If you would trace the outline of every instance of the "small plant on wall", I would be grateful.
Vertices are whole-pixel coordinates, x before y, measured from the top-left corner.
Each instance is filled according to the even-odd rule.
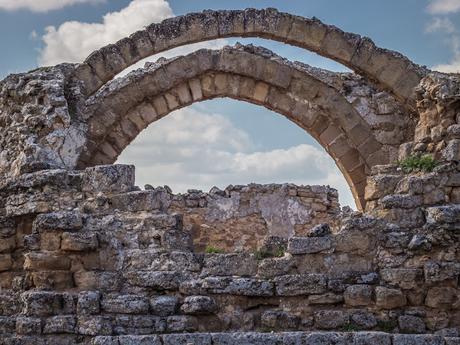
[[[419,171],[426,172],[430,172],[439,164],[431,155],[427,154],[421,155],[423,154],[414,154],[416,155],[411,155],[403,160],[398,162],[399,167],[406,173],[416,172]]]

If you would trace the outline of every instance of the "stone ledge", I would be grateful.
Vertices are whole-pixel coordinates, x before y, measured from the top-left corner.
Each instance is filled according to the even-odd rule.
[[[301,345],[326,345],[330,344],[345,345],[407,345],[411,344],[424,345],[447,345],[460,343],[460,338],[445,338],[435,335],[413,335],[389,334],[381,332],[362,332],[350,333],[328,332],[297,332],[275,333],[262,333],[254,332],[244,333],[237,332],[233,333],[201,333],[160,335],[132,336],[106,337],[97,337],[92,340],[92,345],[119,345],[128,343],[134,345],[148,344],[161,345],[177,345],[181,344],[206,345],[242,345],[274,345],[278,344]]]

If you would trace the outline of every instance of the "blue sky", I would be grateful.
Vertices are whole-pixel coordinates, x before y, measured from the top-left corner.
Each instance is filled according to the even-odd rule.
[[[23,72],[44,65],[67,61],[79,62],[94,49],[118,39],[148,24],[168,17],[206,9],[224,9],[276,7],[280,10],[308,17],[314,16],[329,24],[335,25],[344,30],[371,37],[379,46],[399,51],[417,63],[445,71],[460,71],[460,0],[389,0],[381,1],[357,0],[347,1],[337,0],[246,1],[113,0],[0,0],[0,43],[3,48],[0,58],[0,79],[11,73]],[[320,146],[303,131],[282,117],[256,106],[229,100],[216,100],[192,106],[165,118],[145,130],[120,157],[120,162],[135,163],[138,169],[138,183],[170,184],[175,191],[184,191],[187,187],[208,189],[215,184],[222,188],[231,183],[263,182],[328,183],[340,189],[342,204],[352,204],[351,197],[342,177]],[[178,49],[181,54],[200,47],[218,48],[224,44],[232,44],[237,41],[262,45],[291,60],[298,60],[320,67],[338,71],[347,70],[342,66],[297,48],[275,42],[253,39],[231,39],[223,41],[203,43],[197,46]],[[202,136],[204,123],[209,137]],[[228,139],[229,134],[238,139],[239,143]],[[164,136],[164,130],[170,130],[170,138]],[[170,139],[169,148],[163,146]],[[174,130],[180,127],[180,133]]]

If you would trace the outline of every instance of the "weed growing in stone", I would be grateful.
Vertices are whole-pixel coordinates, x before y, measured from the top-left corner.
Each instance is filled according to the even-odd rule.
[[[221,254],[225,252],[223,250],[216,247],[211,246],[207,246],[205,249],[205,253],[210,254]]]
[[[427,154],[423,155],[418,154],[412,155],[408,157],[403,160],[398,162],[398,164],[402,170],[406,173],[417,171],[430,172],[437,166],[438,162],[434,160],[434,159],[431,155]]]

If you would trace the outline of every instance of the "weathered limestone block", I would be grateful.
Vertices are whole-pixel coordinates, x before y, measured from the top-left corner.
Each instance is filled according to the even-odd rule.
[[[366,285],[352,285],[347,287],[344,293],[344,297],[345,303],[351,306],[367,306],[372,304],[373,290],[372,286]]]
[[[211,334],[172,334],[168,335],[163,335],[161,344],[166,345],[184,345],[191,344],[210,345],[212,344],[211,339]],[[156,344],[151,343],[154,345]]]
[[[180,287],[180,291],[184,294],[190,295],[195,294],[224,294],[246,296],[273,296],[274,292],[273,283],[267,281],[249,278],[212,277],[208,277],[203,279],[184,281]]]
[[[382,280],[394,286],[404,289],[411,289],[415,288],[419,286],[423,278],[423,274],[422,270],[418,269],[394,269],[388,268],[390,269],[384,269],[380,270],[380,275]]]
[[[0,335],[12,334],[15,330],[15,320],[14,318],[6,317],[0,317]]]
[[[392,289],[384,287],[379,286],[375,288],[376,302],[377,307],[384,309],[392,309],[399,308],[405,306],[407,301],[405,296],[401,290],[397,289]]]
[[[277,276],[284,275],[291,273],[290,271],[294,268],[295,262],[292,255],[288,254],[280,258],[270,258],[264,259],[259,262],[258,271],[258,275],[263,278],[273,278]]]
[[[167,331],[172,333],[177,332],[193,332],[197,330],[197,321],[198,321],[195,316],[181,315],[177,315],[179,316],[171,316],[166,319],[166,327]]]
[[[352,312],[350,316],[350,320],[352,324],[356,325],[359,329],[372,329],[377,326],[378,323],[376,318],[372,313],[358,310],[359,311]]]
[[[83,225],[82,216],[79,211],[61,211],[45,214],[39,214],[34,221],[33,228],[41,232],[46,231],[62,231],[77,230],[81,229]]]
[[[147,298],[139,296],[131,295],[111,295],[102,297],[101,306],[102,310],[109,313],[132,314],[143,314],[148,313],[149,309],[149,302]]]
[[[71,262],[69,258],[65,256],[61,255],[57,255],[45,253],[34,252],[30,252],[25,255],[24,269],[29,270],[69,270]]]
[[[114,272],[90,271],[78,271],[74,273],[74,280],[76,287],[80,290],[92,290],[111,291],[115,291],[119,289],[121,284],[121,278],[119,274]]]
[[[60,290],[69,289],[74,287],[73,277],[71,272],[67,271],[43,271],[39,272],[32,272],[31,275],[34,286],[39,289],[43,289],[50,290],[48,289]]]
[[[36,292],[32,291],[23,293],[21,297],[23,305],[23,314],[27,316],[46,316],[58,314],[62,312],[63,306],[63,298],[62,294],[57,293],[53,292],[44,292],[46,291]]]
[[[446,281],[450,280],[456,282],[459,276],[460,272],[460,264],[455,262],[443,262],[427,261],[424,265],[424,273],[425,281],[432,284]]]
[[[153,315],[164,316],[169,316],[174,315],[177,311],[179,305],[179,301],[177,297],[171,296],[158,296],[150,300],[150,310]]]
[[[4,255],[0,255],[0,272],[6,271],[10,270],[13,266],[13,262],[12,258],[10,254],[2,254]]]
[[[453,205],[430,207],[426,209],[426,222],[430,225],[435,225],[437,226],[445,224],[454,224],[460,222],[460,205]]]
[[[91,315],[100,313],[100,300],[101,296],[98,291],[83,291],[79,293],[78,297],[77,310],[78,314]]]
[[[398,322],[399,328],[402,333],[413,333],[418,334],[425,333],[426,330],[425,323],[422,318],[414,316],[408,315],[403,315],[398,318]]]
[[[77,326],[78,330],[78,333],[82,335],[94,336],[101,335],[111,335],[113,331],[110,317],[104,316],[88,316],[78,316],[78,322]]]
[[[315,326],[321,329],[338,329],[346,325],[349,321],[349,315],[346,311],[340,310],[320,310],[322,311],[315,312],[314,316],[315,320]]]
[[[449,287],[434,287],[429,289],[425,299],[425,305],[432,308],[444,309],[448,309],[455,308],[458,302],[459,298],[459,290]]]
[[[393,337],[393,345],[443,345],[444,341],[442,337],[434,335],[409,335],[395,334]]]
[[[291,237],[288,242],[288,252],[294,255],[303,254],[311,254],[323,252],[328,251],[332,246],[332,242],[330,237]]]
[[[21,335],[32,335],[36,336],[41,334],[42,332],[42,320],[39,318],[22,317],[18,317],[16,320],[16,332]]]
[[[73,233],[67,232],[63,232],[61,239],[61,249],[65,251],[70,251],[74,252],[87,251],[94,250],[98,248],[98,239],[96,233],[84,232]]]
[[[233,253],[231,254],[214,254],[206,255],[204,259],[204,264],[202,274],[202,276],[249,276],[254,275],[257,271],[257,261],[254,255],[241,253]]]
[[[64,316],[56,316],[46,319],[43,331],[44,334],[49,334],[74,333],[76,325],[77,320],[75,316],[70,316],[66,315]]]
[[[157,290],[177,290],[182,281],[186,278],[181,273],[174,271],[160,271],[156,272],[144,271],[134,271],[132,272],[127,272],[124,277],[127,279],[128,283],[134,286],[147,287],[153,288]]]
[[[338,304],[343,303],[344,299],[343,295],[341,294],[327,293],[323,294],[317,295],[309,295],[307,299],[309,305],[319,305]]]
[[[353,337],[354,339],[354,344],[357,345],[390,345],[392,344],[392,340],[391,335],[385,333],[379,332],[356,332]]]
[[[184,302],[181,307],[181,311],[185,314],[194,315],[199,315],[212,314],[217,311],[218,307],[214,299],[210,297],[206,296],[189,296],[184,299]]]
[[[166,331],[167,323],[165,319],[150,315],[136,315],[122,314],[118,314],[114,316],[113,326],[113,330],[114,334],[151,334],[162,333]]]
[[[291,330],[296,330],[298,327],[301,319],[297,316],[283,311],[269,310],[262,313],[261,318],[261,323],[262,327],[266,327],[267,329],[276,330],[284,330],[282,331]]]
[[[276,294],[279,296],[293,296],[314,294],[318,294],[326,292],[327,280],[325,275],[319,274],[304,274],[300,275],[288,275],[276,277],[274,281],[276,289]]]
[[[114,193],[119,192],[127,192],[133,189],[135,181],[135,177],[134,166],[130,165],[109,165],[105,166],[98,166],[91,168],[87,168],[83,176],[83,191],[96,194],[100,192]]]
[[[134,191],[121,194],[114,195],[110,198],[110,202],[114,208],[123,211],[133,212],[144,211],[149,211],[156,210],[160,209],[161,205],[160,201],[155,191]]]

